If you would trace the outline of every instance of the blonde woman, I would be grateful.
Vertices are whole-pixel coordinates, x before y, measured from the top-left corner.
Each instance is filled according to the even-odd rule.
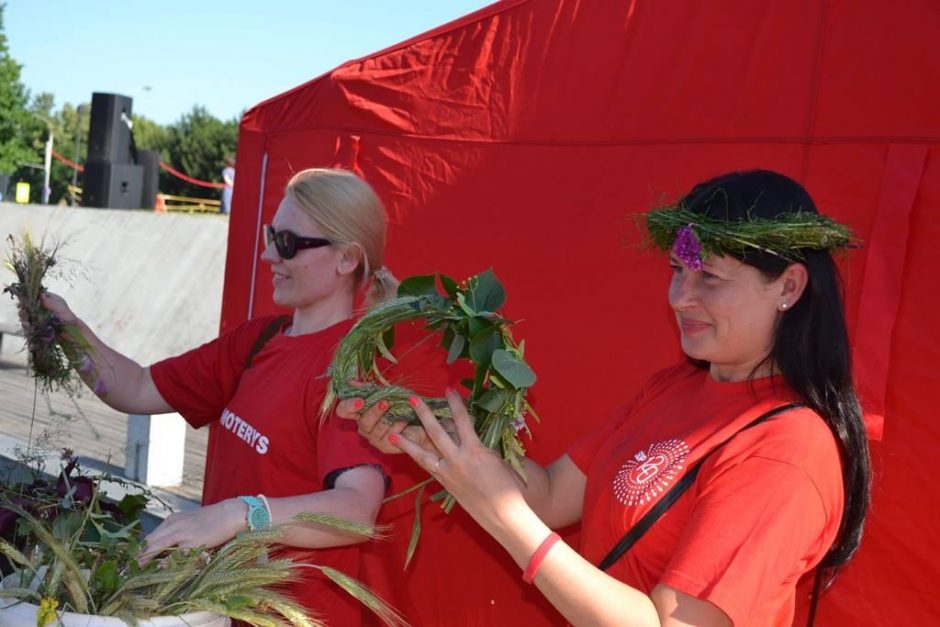
[[[312,169],[297,173],[289,183],[271,224],[263,226],[266,246],[260,258],[273,270],[273,302],[294,312],[288,319],[269,317],[252,320],[206,344],[181,355],[144,367],[108,347],[79,320],[58,295],[46,294],[43,304],[66,322],[77,324],[92,347],[78,368],[84,381],[105,403],[121,412],[151,414],[178,411],[194,428],[210,427],[202,508],[171,515],[147,537],[147,551],[154,552],[173,546],[218,546],[245,529],[287,524],[283,544],[301,549],[317,548],[315,562],[358,576],[360,538],[318,526],[290,521],[299,512],[320,512],[370,524],[374,522],[384,494],[386,480],[375,451],[357,435],[355,424],[331,418],[321,422],[318,413],[327,380],[323,377],[337,343],[351,327],[356,302],[376,303],[395,293],[394,280],[382,264],[387,226],[383,206],[371,188],[354,174],[342,170]],[[357,603],[309,568],[303,579],[288,592],[332,625],[358,625],[362,614]]]

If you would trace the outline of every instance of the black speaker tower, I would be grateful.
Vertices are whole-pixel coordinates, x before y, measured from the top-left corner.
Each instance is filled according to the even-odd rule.
[[[152,199],[147,203],[142,202],[142,191],[144,179],[144,168],[136,164],[137,158],[132,135],[132,99],[126,96],[97,92],[92,94],[92,100],[88,150],[83,181],[82,205],[90,207],[134,209],[151,204]]]

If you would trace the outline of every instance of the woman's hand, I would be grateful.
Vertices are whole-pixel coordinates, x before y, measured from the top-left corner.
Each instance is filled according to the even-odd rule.
[[[144,563],[163,550],[174,546],[185,547],[202,547],[213,548],[222,544],[247,528],[247,505],[236,497],[191,511],[174,513],[168,517],[145,538]]]
[[[40,295],[40,304],[47,310],[56,316],[59,320],[65,324],[77,324],[79,321],[77,317],[72,311],[64,299],[60,296],[51,292],[45,292]]]
[[[389,436],[393,434],[401,436],[440,457],[440,452],[430,440],[424,426],[409,425],[403,421],[390,421],[383,419],[389,404],[385,401],[380,401],[367,410],[363,411],[364,403],[362,399],[355,398],[342,401],[337,406],[336,413],[340,418],[356,420],[358,424],[358,432],[369,441],[371,445],[386,454],[400,454],[402,450],[390,442]],[[443,428],[456,439],[456,431],[452,420],[445,419]]]
[[[454,390],[447,390],[446,397],[452,412],[457,438],[452,437],[438,421],[424,402],[415,396],[409,399],[421,422],[431,446],[423,446],[406,437],[393,433],[388,436],[388,440],[410,456],[442,485],[480,525],[493,535],[513,512],[528,509],[514,473],[495,451],[483,445],[474,430],[472,422],[460,396]]]

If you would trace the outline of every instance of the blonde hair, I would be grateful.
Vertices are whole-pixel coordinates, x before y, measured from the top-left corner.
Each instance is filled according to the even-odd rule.
[[[387,221],[384,206],[372,188],[354,173],[341,169],[311,168],[296,173],[289,181],[285,193],[295,205],[309,215],[321,229],[325,237],[339,244],[357,246],[363,256],[354,276],[357,288],[368,290],[365,295],[365,306],[370,307],[396,296],[398,281],[384,266]]]

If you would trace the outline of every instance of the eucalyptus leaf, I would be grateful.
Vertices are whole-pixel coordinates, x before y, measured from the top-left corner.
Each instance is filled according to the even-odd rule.
[[[489,412],[497,412],[502,408],[509,396],[509,392],[503,389],[491,388],[483,394],[476,400],[476,404]]]
[[[536,381],[536,375],[527,364],[511,352],[504,349],[498,349],[493,352],[492,357],[492,368],[502,376],[506,381],[517,389],[528,388],[532,386]]]
[[[471,317],[467,322],[467,332],[471,339],[481,332],[494,326],[494,324],[483,316]]]
[[[468,304],[466,297],[463,293],[458,293],[456,298],[458,306],[466,315],[472,317],[478,313]]]
[[[491,269],[476,276],[467,283],[471,286],[468,290],[469,296],[468,304],[475,312],[495,312],[505,304],[506,294],[504,288]]]
[[[438,277],[445,292],[452,300],[456,295],[459,289],[458,283],[452,278],[446,275],[440,274]]]
[[[417,275],[405,279],[399,284],[398,291],[398,296],[412,296],[437,295],[436,280],[435,275]]]
[[[469,353],[472,360],[477,364],[483,368],[489,367],[492,356],[495,350],[500,349],[504,346],[504,341],[498,327],[491,326],[472,337],[469,347]]]
[[[466,342],[464,335],[454,335],[448,352],[446,363],[451,364],[455,362],[462,354],[464,350]]]

